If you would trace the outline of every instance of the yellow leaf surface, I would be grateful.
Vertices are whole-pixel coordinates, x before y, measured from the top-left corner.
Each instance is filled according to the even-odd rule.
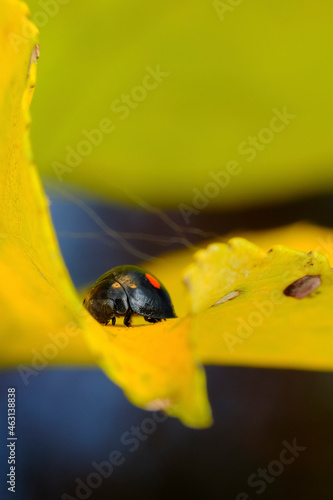
[[[191,294],[193,315],[191,325],[196,357],[205,364],[237,364],[255,366],[333,370],[333,316],[332,311],[333,273],[326,257],[321,253],[316,251],[307,253],[294,250],[281,246],[275,246],[266,253],[257,247],[240,238],[234,238],[227,244],[213,244],[196,254],[194,263],[190,265],[185,274],[185,279]],[[289,294],[291,285],[295,284],[296,288],[302,278],[314,286],[313,290],[300,287],[295,296]],[[297,299],[297,293],[304,297]]]
[[[329,228],[316,226],[308,223],[297,223],[268,230],[254,231],[239,231],[220,238],[214,242],[225,243],[233,237],[240,236],[267,252],[273,245],[283,245],[300,251],[307,252],[315,250],[322,252],[330,261],[333,267],[333,230]],[[172,294],[172,299],[176,309],[178,316],[184,316],[191,308],[190,302],[183,279],[184,269],[193,262],[193,256],[197,250],[206,248],[208,244],[213,243],[213,241],[204,242],[196,247],[191,246],[183,250],[170,253],[158,261],[144,263],[143,267],[147,268],[153,274],[158,275],[161,280]]]
[[[37,172],[32,162],[28,131],[30,123],[29,109],[36,78],[36,59],[38,51],[36,44],[37,28],[28,20],[28,10],[25,4],[14,0],[2,1],[0,24],[1,39],[0,50],[1,69],[0,86],[0,195],[1,204],[0,225],[0,273],[2,281],[0,296],[2,311],[1,317],[2,363],[7,366],[22,363],[31,363],[37,353],[42,354],[51,340],[50,335],[65,335],[67,342],[66,348],[53,349],[58,362],[92,361],[92,357],[80,335],[73,335],[75,327],[77,332],[82,327],[76,316],[75,309],[79,304],[57,245],[48,210],[47,204]],[[18,51],[15,41],[20,37],[24,40]],[[30,38],[24,38],[22,33],[30,33]],[[49,362],[53,360],[51,349]]]
[[[189,318],[171,320],[150,326],[139,326],[129,329],[123,326],[107,327],[99,330],[98,334],[88,336],[89,343],[99,359],[99,362],[105,371],[125,392],[135,404],[152,409],[165,409],[170,415],[176,415],[188,426],[205,427],[211,423],[210,409],[206,393],[204,371],[195,361],[192,347],[189,337]]]
[[[138,405],[150,408],[162,408],[188,425],[202,427],[210,424],[211,419],[205,384],[205,374],[195,361],[190,344],[187,320],[129,329],[123,327],[103,328],[86,312],[71,282],[60,253],[51,222],[46,199],[31,156],[28,132],[30,120],[28,110],[35,82],[36,72],[35,59],[39,50],[36,44],[37,30],[29,20],[26,6],[16,0],[4,0],[2,4],[0,58],[2,65],[0,80],[0,198],[1,205],[0,226],[1,323],[0,330],[2,366],[16,366],[26,384],[44,368],[52,364],[94,363],[94,355],[112,379],[122,387],[131,401]],[[22,38],[22,33],[31,33],[30,38]],[[17,50],[17,40],[21,40],[20,50]],[[93,352],[88,347],[85,336]]]
[[[242,232],[242,237],[247,239],[267,252],[273,245],[283,245],[298,250],[307,252],[316,250],[324,254],[333,266],[333,232],[332,228],[322,227],[302,222],[276,228],[270,230],[258,231],[252,231]],[[232,237],[237,235],[230,235]]]
[[[216,243],[199,253],[185,275],[190,294],[186,295],[181,271],[192,258],[192,249],[166,258],[156,273],[170,291],[179,319],[127,329],[123,326],[102,327],[84,309],[65,268],[52,227],[46,199],[31,156],[28,132],[30,122],[29,109],[36,77],[37,31],[28,19],[28,12],[24,4],[15,0],[4,0],[2,4],[0,56],[2,67],[0,74],[0,222],[1,324],[1,366],[17,366],[25,381],[47,366],[65,364],[93,364],[95,359],[110,377],[121,386],[130,400],[136,404],[151,409],[163,409],[191,426],[204,427],[210,424],[211,418],[202,363],[240,364],[318,369],[332,369],[331,341],[332,321],[330,310],[332,291],[332,274],[326,259],[319,251],[310,254],[277,246],[269,253],[242,239],[233,239],[228,245]],[[263,233],[252,237],[261,240],[264,248],[275,238],[279,244],[286,238],[297,249],[299,244],[310,250],[318,247],[331,256],[331,231],[305,226],[295,226],[272,233]],[[284,295],[283,291],[294,282],[308,275],[320,277],[320,286],[302,299]],[[28,30],[31,35],[21,42],[19,52],[14,41]],[[223,302],[225,295],[231,300]]]

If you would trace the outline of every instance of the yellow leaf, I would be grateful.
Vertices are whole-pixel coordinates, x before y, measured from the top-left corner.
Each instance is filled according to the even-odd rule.
[[[198,366],[194,359],[192,347],[189,337],[189,318],[171,320],[151,326],[138,326],[129,329],[125,327],[106,327],[93,335],[88,335],[88,340],[101,365],[110,378],[123,388],[125,392],[135,404],[152,409],[165,409],[169,414],[178,416],[186,425],[198,427],[205,427],[211,423],[210,409],[205,388],[205,375],[203,369]]]
[[[306,223],[296,223],[290,225],[267,230],[257,231],[251,231],[232,233],[219,239],[214,242],[224,243],[233,237],[240,236],[248,240],[248,245],[254,244],[267,252],[273,245],[282,245],[287,246],[296,250],[307,252],[315,250],[322,252],[330,261],[333,267],[333,231],[331,228],[321,227]],[[184,270],[187,266],[193,262],[193,256],[197,250],[206,248],[208,244],[213,243],[212,239],[211,241],[205,241],[198,246],[189,247],[183,250],[170,253],[165,256],[162,261],[144,263],[143,266],[159,277],[166,286],[168,290],[172,291],[172,297],[178,316],[184,316],[192,308],[193,303],[196,299],[192,297],[192,306],[186,291],[185,284],[182,278]]]
[[[136,404],[151,409],[161,408],[191,426],[204,427],[210,424],[211,418],[203,370],[200,363],[231,363],[269,366],[331,369],[331,338],[332,322],[330,314],[332,278],[327,260],[318,252],[308,254],[280,247],[267,254],[247,241],[235,239],[228,245],[216,243],[200,253],[186,276],[192,299],[190,313],[186,315],[187,310],[180,270],[188,259],[191,252],[167,259],[174,267],[161,266],[161,271],[170,275],[167,281],[157,272],[175,297],[176,312],[182,317],[162,324],[142,326],[129,329],[122,326],[102,327],[84,309],[70,280],[59,251],[41,184],[31,159],[28,131],[30,120],[28,110],[35,82],[37,49],[36,42],[37,31],[27,18],[28,12],[25,5],[15,0],[4,0],[2,4],[0,58],[3,67],[0,76],[0,218],[1,328],[1,362],[3,366],[17,366],[26,382],[47,365],[92,363],[95,358],[110,377],[123,388],[128,398]],[[252,328],[239,335],[239,317]],[[310,275],[315,277],[312,282],[299,285],[299,280]],[[281,243],[288,229],[282,231],[278,238]],[[305,245],[312,241],[310,237],[301,241]],[[253,326],[253,318],[257,318],[258,327]],[[296,281],[296,291],[289,288]],[[262,241],[267,245],[267,234]]]
[[[60,254],[51,223],[46,200],[36,169],[32,162],[28,132],[30,118],[28,110],[35,84],[38,48],[36,44],[37,28],[29,21],[27,5],[15,0],[2,1],[0,59],[2,63],[0,86],[0,196],[1,204],[0,227],[0,272],[2,283],[0,300],[2,308],[1,327],[3,364],[8,365],[31,363],[34,359],[47,354],[46,361],[67,362],[71,361],[92,362],[92,357],[78,332],[82,325],[75,312],[79,303]],[[65,348],[57,347],[50,338],[63,336],[68,340]]]
[[[333,318],[332,311],[333,273],[326,257],[319,252],[301,252],[277,245],[266,253],[241,238],[234,238],[227,244],[214,244],[196,254],[194,264],[190,265],[184,277],[191,293],[193,317],[191,325],[197,359],[206,364],[237,364],[255,366],[333,370]]]
[[[0,329],[2,366],[17,366],[26,385],[40,370],[52,364],[94,363],[94,357],[85,341],[85,337],[105,370],[125,391],[130,400],[138,405],[150,408],[162,408],[188,425],[202,427],[210,424],[211,419],[205,384],[205,374],[195,360],[190,346],[188,320],[170,321],[162,325],[152,325],[130,329],[123,327],[103,328],[86,312],[71,282],[61,256],[52,226],[46,200],[35,167],[32,162],[28,133],[30,119],[28,111],[36,76],[35,60],[39,50],[36,44],[37,30],[28,19],[28,11],[25,5],[15,0],[6,0],[2,2],[0,58],[2,65],[0,80],[0,199],[1,207],[0,226],[1,324]],[[30,33],[30,37],[24,37],[22,33]]]
[[[316,250],[322,252],[329,260],[333,266],[333,228],[321,227],[306,223],[296,223],[290,225],[263,231],[249,231],[242,233],[242,237],[246,238],[257,245],[264,250],[268,251],[272,246],[281,244],[299,250],[307,252]]]

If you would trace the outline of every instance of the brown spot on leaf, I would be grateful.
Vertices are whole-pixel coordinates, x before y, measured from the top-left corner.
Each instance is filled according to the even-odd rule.
[[[40,56],[40,47],[38,43],[36,43],[31,53],[31,56],[28,71],[27,75],[29,78],[30,73],[30,69],[33,62],[37,63],[37,61]]]
[[[240,291],[242,290],[235,290],[231,292],[224,296],[216,302],[214,303],[212,307],[219,305],[223,303],[234,299],[244,292]]]
[[[299,299],[304,298],[310,294],[315,290],[321,285],[321,280],[319,275],[313,276],[307,275],[297,280],[290,285],[286,287],[283,293],[287,296],[293,297]]]

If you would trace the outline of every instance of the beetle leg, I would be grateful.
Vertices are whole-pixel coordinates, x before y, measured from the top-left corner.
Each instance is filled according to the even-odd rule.
[[[114,326],[116,323],[116,317],[114,316],[111,318],[112,322],[112,326]]]
[[[131,322],[132,310],[130,309],[128,309],[126,313],[124,318],[124,322],[125,326],[130,327],[131,325],[130,320]]]
[[[152,323],[156,323],[161,321],[161,319],[151,318],[150,318],[146,316],[144,317],[145,321]]]

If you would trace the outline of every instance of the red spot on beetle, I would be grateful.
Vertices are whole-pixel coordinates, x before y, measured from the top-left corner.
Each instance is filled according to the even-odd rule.
[[[285,289],[283,293],[287,296],[290,296],[299,299],[301,299],[307,296],[315,290],[321,285],[321,280],[319,275],[312,276],[307,275],[297,280],[287,287]]]
[[[146,277],[152,285],[156,288],[160,289],[161,287],[160,283],[152,276],[150,274],[146,273],[145,275]]]

